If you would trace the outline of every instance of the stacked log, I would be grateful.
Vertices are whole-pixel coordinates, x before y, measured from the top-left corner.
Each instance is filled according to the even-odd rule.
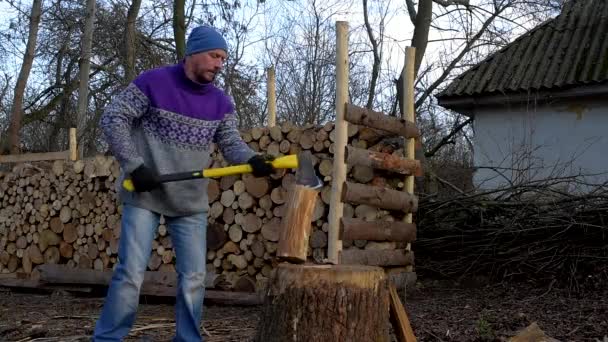
[[[0,173],[0,273],[20,272],[37,276],[36,266],[43,264],[65,264],[73,268],[104,270],[112,269],[116,263],[120,230],[121,207],[117,200],[115,185],[119,172],[119,165],[113,157],[99,156],[87,160],[44,162],[16,165],[11,172]],[[249,174],[210,180],[208,190],[210,205],[208,231],[207,269],[223,275],[234,289],[252,290],[265,284],[277,262],[275,257],[281,224],[288,195],[295,182],[294,170],[282,170],[267,178],[257,178]],[[319,194],[312,216],[312,227],[307,254],[311,261],[321,263],[327,258],[327,216],[330,198],[334,128],[332,122],[320,127],[312,126],[296,127],[288,122],[271,128],[255,128],[241,132],[242,139],[254,150],[277,156],[297,153],[302,150],[310,150],[314,157],[315,166],[325,183]],[[399,174],[371,169],[378,164],[348,166],[349,180],[355,183],[379,186],[399,190],[403,188],[403,174],[420,165],[403,165]],[[354,125],[349,125],[349,148],[369,149],[381,155],[402,155],[402,146],[383,142],[388,133]],[[395,208],[377,209],[369,204],[344,204],[344,219],[358,219],[356,223],[376,221],[400,221],[404,214],[399,213],[400,205],[417,205],[413,202],[397,200]],[[166,223],[161,217],[148,266],[149,271],[174,271],[175,256]],[[404,248],[405,242],[369,242],[365,240],[344,240],[344,248],[374,250]],[[228,166],[217,149],[213,147],[211,167]],[[407,226],[403,226],[402,236],[411,237]],[[349,155],[357,157],[357,150],[350,150]],[[347,224],[347,231],[353,228]]]

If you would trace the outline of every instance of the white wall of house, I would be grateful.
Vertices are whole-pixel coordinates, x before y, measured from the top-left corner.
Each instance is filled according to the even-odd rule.
[[[474,133],[474,162],[477,170],[474,176],[474,184],[481,189],[491,189],[525,180],[567,176],[584,174],[587,182],[603,182],[608,180],[608,100],[579,102],[566,102],[549,105],[540,105],[531,104],[507,108],[479,108],[475,110]]]

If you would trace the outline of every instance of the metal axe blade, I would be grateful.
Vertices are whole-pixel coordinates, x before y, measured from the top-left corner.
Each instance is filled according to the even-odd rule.
[[[298,166],[295,173],[296,175],[296,184],[305,186],[309,187],[313,189],[317,189],[322,188],[323,184],[322,180],[318,177],[315,171],[314,167],[312,154],[308,151],[303,151],[298,154]]]

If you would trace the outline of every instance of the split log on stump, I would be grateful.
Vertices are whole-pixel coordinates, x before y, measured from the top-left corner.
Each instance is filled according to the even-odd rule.
[[[405,159],[391,154],[361,149],[348,146],[345,155],[346,163],[350,165],[367,166],[376,169],[380,169],[400,173],[406,175],[410,175],[415,174],[418,169],[420,169],[420,162],[416,160]]]
[[[341,220],[340,231],[340,240],[360,240],[383,241],[410,242],[414,241],[416,237],[416,225],[413,223],[397,222],[375,221],[365,221],[360,219],[343,217]]]
[[[418,207],[418,200],[417,196],[401,191],[384,188],[353,183],[349,182],[345,182],[343,186],[341,200],[344,202],[348,202],[360,204],[367,204],[379,208],[391,210],[400,210],[404,212],[416,212]]]
[[[386,115],[382,113],[373,111],[366,108],[359,107],[348,103],[345,114],[345,120],[353,124],[371,127],[383,130],[400,135],[406,138],[414,138],[420,136],[420,131],[413,123],[403,119]]]
[[[389,341],[388,323],[389,319],[389,288],[385,273],[381,268],[356,265],[302,265],[280,264],[276,269],[275,275],[269,284],[264,308],[257,329],[255,341],[260,342],[288,341],[329,342],[341,341],[380,342]]]
[[[318,191],[305,186],[295,184],[293,187],[288,198],[286,211],[283,220],[283,226],[279,233],[279,242],[276,254],[279,259],[294,263],[303,263],[306,261],[309,237],[311,228],[311,219],[315,208]]]

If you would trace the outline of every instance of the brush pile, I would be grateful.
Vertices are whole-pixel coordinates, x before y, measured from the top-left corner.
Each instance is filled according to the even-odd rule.
[[[447,277],[458,277],[473,274],[482,274],[493,278],[550,279],[574,287],[591,279],[608,279],[608,186],[604,184],[583,184],[580,177],[564,177],[527,182],[504,189],[472,193],[462,193],[443,199],[421,196],[420,207],[417,219],[419,232],[415,247],[418,268],[430,273]]]

